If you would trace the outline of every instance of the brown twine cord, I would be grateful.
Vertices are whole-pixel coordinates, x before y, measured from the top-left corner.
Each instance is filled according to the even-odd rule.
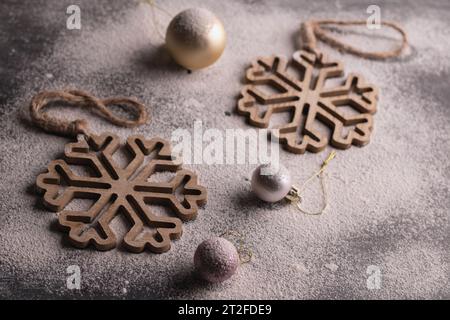
[[[43,91],[34,96],[30,105],[30,110],[32,122],[47,132],[70,136],[75,136],[79,134],[90,135],[89,131],[88,124],[86,119],[79,119],[72,121],[68,121],[52,117],[45,113],[43,109],[50,103],[55,102],[64,102],[88,109],[112,123],[118,126],[125,127],[134,127],[143,124],[147,121],[148,116],[144,105],[132,98],[120,97],[109,98],[101,100],[90,94],[80,90],[62,90],[58,91]],[[121,118],[113,114],[107,107],[114,105],[119,105],[130,109],[137,116],[135,120],[130,120]]]
[[[408,46],[408,41],[406,32],[400,26],[393,22],[381,22],[382,25],[392,28],[402,35],[402,42],[399,47],[390,51],[370,52],[361,50],[350,45],[342,42],[332,36],[325,30],[321,27],[327,25],[343,26],[356,25],[366,25],[367,21],[363,20],[347,21],[328,19],[330,20],[311,20],[301,24],[301,32],[302,44],[305,49],[318,54],[317,45],[317,39],[318,39],[341,51],[344,51],[357,56],[368,59],[382,60],[399,56]]]

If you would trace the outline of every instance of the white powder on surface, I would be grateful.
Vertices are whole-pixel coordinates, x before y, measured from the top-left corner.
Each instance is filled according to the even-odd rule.
[[[450,67],[449,15],[444,0],[431,5],[417,3],[407,10],[399,1],[384,5],[387,19],[395,20],[405,27],[413,47],[410,57],[386,62],[374,62],[339,53],[326,46],[320,47],[335,58],[344,62],[348,72],[357,72],[380,87],[380,99],[371,143],[365,147],[340,151],[329,167],[329,208],[324,215],[317,217],[304,216],[287,203],[263,204],[251,195],[248,177],[254,165],[220,166],[197,165],[188,167],[199,173],[201,183],[208,188],[208,203],[195,221],[185,224],[183,235],[166,254],[130,254],[121,249],[104,252],[74,249],[68,246],[55,226],[56,215],[41,207],[33,188],[36,177],[52,159],[60,155],[68,139],[45,134],[20,118],[34,93],[44,89],[75,87],[90,91],[100,97],[119,95],[134,95],[148,105],[152,118],[151,122],[135,130],[117,128],[96,117],[88,117],[95,132],[113,131],[123,138],[132,133],[169,138],[172,130],[192,127],[195,120],[201,119],[205,128],[249,128],[244,119],[233,112],[246,68],[254,57],[279,53],[289,56],[295,49],[296,32],[300,22],[310,18],[364,18],[367,5],[352,1],[338,1],[340,10],[322,2],[289,1],[260,3],[249,1],[192,1],[188,5],[208,8],[222,20],[228,34],[228,45],[221,59],[210,68],[189,74],[172,62],[163,49],[151,22],[151,12],[147,5],[130,2],[110,1],[113,10],[86,0],[80,6],[97,13],[96,18],[84,20],[82,31],[73,32],[63,29],[55,22],[61,8],[52,9],[50,0],[40,12],[47,31],[41,36],[49,39],[36,59],[23,61],[16,77],[20,84],[1,115],[0,174],[0,271],[14,279],[4,295],[82,296],[209,299],[222,298],[310,299],[315,298],[448,298],[448,229],[450,162],[450,113],[447,107]],[[192,274],[193,254],[199,242],[233,228],[245,234],[254,255],[253,262],[241,266],[233,278],[220,285],[205,285]],[[281,161],[290,171],[295,182],[302,182],[320,166],[330,148],[319,154],[294,155],[281,150]],[[80,265],[83,277],[82,290],[78,293],[69,292],[65,287],[66,267],[72,264]],[[383,279],[381,290],[368,290],[366,286],[368,265],[380,266]],[[166,8],[170,13],[187,9],[183,1],[171,1]],[[73,118],[88,114],[58,108],[52,112]],[[304,196],[313,206],[318,184],[314,184]],[[358,48],[367,45],[367,38],[349,37]],[[116,221],[118,232],[125,232],[123,221]],[[49,31],[58,29],[57,37]]]

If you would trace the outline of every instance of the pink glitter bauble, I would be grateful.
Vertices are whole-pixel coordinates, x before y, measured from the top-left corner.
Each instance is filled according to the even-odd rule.
[[[194,263],[197,271],[202,278],[210,282],[215,283],[224,281],[231,277],[235,273],[239,263],[239,255],[234,245],[229,241],[224,238],[219,237],[215,237],[202,242],[197,248],[194,257]]]

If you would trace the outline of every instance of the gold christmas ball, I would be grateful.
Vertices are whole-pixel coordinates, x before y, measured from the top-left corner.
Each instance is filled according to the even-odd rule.
[[[226,33],[222,23],[213,13],[208,10],[201,8],[192,8],[181,12],[174,17],[167,28],[166,37],[166,46],[171,55],[178,64],[190,70],[194,70],[204,68],[214,63],[220,57],[224,50],[226,42]]]

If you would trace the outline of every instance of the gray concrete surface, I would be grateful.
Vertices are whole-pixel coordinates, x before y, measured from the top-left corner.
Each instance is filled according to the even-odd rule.
[[[348,71],[360,73],[380,87],[381,93],[372,142],[366,147],[339,151],[329,170],[330,208],[320,217],[304,216],[286,203],[264,205],[250,194],[249,178],[253,165],[191,165],[209,191],[209,203],[200,211],[198,219],[185,225],[183,237],[175,242],[171,251],[164,254],[130,254],[121,249],[105,252],[71,249],[55,226],[56,214],[43,209],[34,191],[34,180],[50,161],[60,155],[68,139],[47,134],[32,126],[27,119],[26,108],[32,96],[40,90],[69,87],[81,88],[100,96],[133,95],[145,102],[151,111],[153,121],[135,131],[146,135],[170,138],[170,133],[177,128],[191,129],[195,120],[202,120],[205,128],[249,128],[243,119],[234,112],[245,69],[254,57],[273,53],[292,54],[296,48],[297,33],[300,22],[310,18],[330,17],[348,19],[367,17],[366,8],[373,1],[249,1],[164,1],[161,5],[173,14],[189,7],[202,6],[214,11],[224,22],[230,40],[223,56],[213,67],[190,74],[174,64],[167,56],[153,27],[149,8],[140,2],[123,0],[79,1],[56,0],[16,1],[6,0],[0,6],[0,298],[102,297],[107,298],[168,298],[369,299],[415,299],[450,298],[449,265],[450,93],[450,3],[446,1],[379,1],[382,18],[399,22],[408,32],[412,48],[408,57],[382,62],[370,61],[339,53],[323,45],[323,50],[344,62]],[[193,275],[193,253],[200,241],[233,228],[245,234],[254,254],[253,262],[241,266],[235,276],[223,284],[207,285]],[[281,161],[291,172],[295,181],[301,182],[317,169],[326,153],[297,155],[281,151]],[[387,48],[393,44],[386,29],[370,39],[353,34],[347,36],[355,45]],[[66,30],[66,7],[78,3],[82,11],[82,30]],[[66,267],[77,264],[82,270],[81,290],[70,291],[66,287]],[[90,117],[92,127],[97,132],[114,131],[124,138],[133,131],[115,127],[97,118]],[[367,287],[369,265],[378,267],[381,273],[381,288],[372,291]],[[315,189],[304,195],[311,207],[316,203]],[[127,225],[120,220],[114,222],[116,231],[123,234]],[[70,117],[81,116],[78,110],[64,113]],[[160,16],[161,25],[167,23],[166,16]]]

